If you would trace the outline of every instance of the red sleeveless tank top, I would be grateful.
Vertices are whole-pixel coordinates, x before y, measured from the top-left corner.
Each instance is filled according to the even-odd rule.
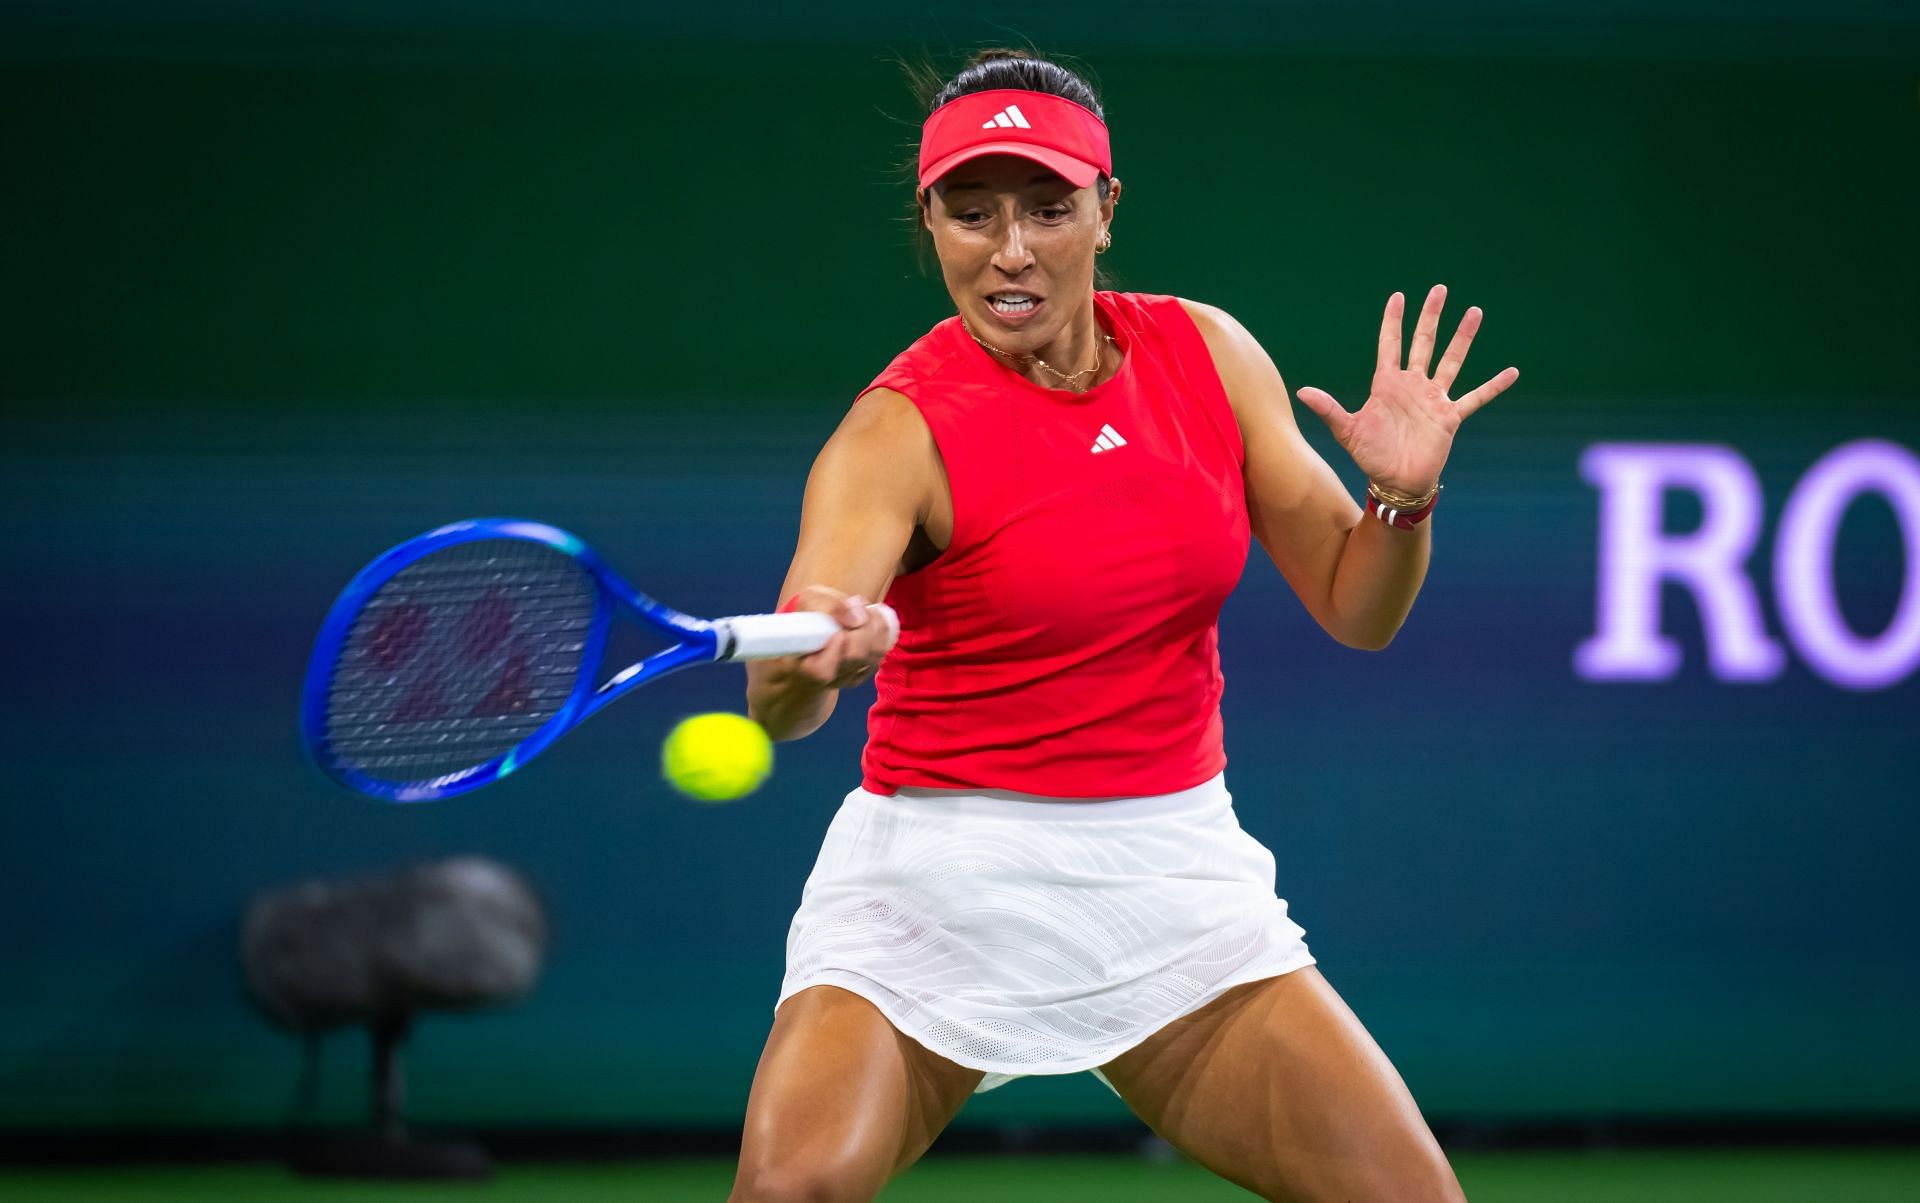
[[[1177,297],[1095,291],[1096,317],[1124,354],[1118,374],[1085,393],[1044,388],[1007,369],[974,341],[955,316],[940,323],[894,360],[868,387],[887,387],[907,396],[924,416],[944,461],[955,515],[951,544],[929,566],[895,580],[886,598],[901,618],[901,637],[878,671],[863,760],[865,789],[887,795],[902,787],[1002,789],[1066,799],[1160,794],[1192,787],[1220,772],[1225,762],[1219,706],[1223,683],[1217,653],[1217,616],[1245,565],[1249,543],[1240,431],[1207,346]]]

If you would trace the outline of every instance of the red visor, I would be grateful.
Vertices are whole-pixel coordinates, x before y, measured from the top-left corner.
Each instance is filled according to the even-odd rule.
[[[1100,119],[1077,103],[1048,93],[1014,89],[999,89],[964,95],[936,109],[924,123],[919,156],[919,187],[926,187],[959,164],[987,154],[1010,154],[1028,158],[1057,172],[1077,188],[1092,185],[1100,173],[1112,174],[1107,126]]]

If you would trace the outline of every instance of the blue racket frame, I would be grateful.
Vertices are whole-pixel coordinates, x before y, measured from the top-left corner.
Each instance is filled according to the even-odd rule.
[[[636,687],[686,666],[718,660],[724,652],[715,625],[684,614],[649,597],[624,580],[578,537],[551,525],[518,518],[469,519],[442,526],[393,547],[360,571],[333,604],[316,641],[303,687],[302,730],[308,753],[322,771],[348,789],[393,802],[432,801],[479,789],[513,772],[571,729]],[[540,543],[571,556],[586,569],[596,585],[596,600],[579,676],[568,699],[550,719],[515,747],[477,766],[421,782],[391,782],[337,765],[327,752],[326,725],[327,698],[334,667],[357,617],[373,594],[406,567],[428,555],[462,543],[503,539]],[[623,670],[597,687],[594,682],[617,610],[624,608],[677,643]]]

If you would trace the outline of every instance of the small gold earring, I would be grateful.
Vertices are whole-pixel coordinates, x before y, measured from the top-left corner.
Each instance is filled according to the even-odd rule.
[[[1112,244],[1112,238],[1110,232],[1103,231],[1102,239],[1095,249],[1095,254],[1102,254],[1109,250]]]

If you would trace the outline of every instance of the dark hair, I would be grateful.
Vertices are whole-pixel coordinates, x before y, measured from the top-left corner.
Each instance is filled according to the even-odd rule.
[[[920,121],[940,107],[964,95],[999,89],[1017,89],[1050,93],[1080,105],[1105,121],[1104,109],[1093,85],[1082,75],[1035,52],[1005,47],[988,47],[975,52],[962,69],[949,79],[927,59],[900,62],[921,109]],[[922,218],[924,200],[918,189],[918,124],[916,120],[914,143],[904,163],[904,173],[915,194],[905,219],[910,223],[917,259],[923,272],[936,258]],[[1096,179],[1097,197],[1104,204],[1110,190],[1110,177],[1102,171]],[[1096,263],[1095,286],[1110,284],[1103,267]]]

